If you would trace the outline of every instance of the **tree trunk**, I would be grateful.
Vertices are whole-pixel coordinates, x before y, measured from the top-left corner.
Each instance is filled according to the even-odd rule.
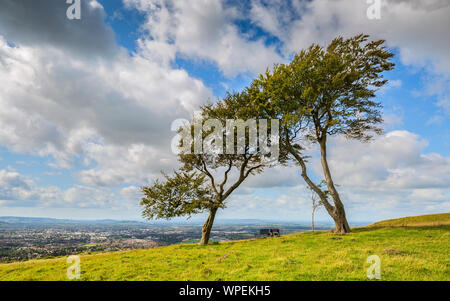
[[[334,211],[332,217],[335,222],[335,233],[347,233],[351,232],[350,228],[347,221],[344,206],[336,189],[334,183],[332,179],[327,160],[326,141],[327,140],[323,139],[319,141],[321,154],[321,162],[327,186],[334,203]]]
[[[320,197],[322,203],[329,214],[335,222],[335,233],[346,233],[351,232],[347,221],[343,204],[340,199],[339,195],[334,186],[328,166],[326,155],[326,141],[320,141],[321,155],[321,160],[326,180],[326,183],[329,190],[335,206],[332,206],[328,201],[326,196],[320,188],[315,184],[312,181],[307,174],[307,170],[306,165],[303,159],[293,147],[289,143],[287,140],[287,145],[290,152],[301,166],[301,175],[310,188]]]
[[[351,232],[351,230],[347,221],[345,213],[343,206],[341,209],[337,210],[333,218],[335,222],[335,228],[334,232],[337,233],[343,234]]]
[[[215,216],[218,209],[219,208],[212,208],[211,210],[210,208],[210,213],[208,218],[204,224],[202,230],[202,236],[199,245],[203,246],[208,244],[212,227],[214,222]]]
[[[315,231],[314,226],[314,211],[315,211],[313,208],[312,215],[312,232],[314,232]]]
[[[309,177],[307,173],[307,168],[304,160],[303,159],[293,147],[288,142],[287,144],[289,151],[294,157],[300,165],[301,167],[301,175],[310,188],[318,195],[321,200],[322,203],[326,209],[330,214],[334,212],[334,208],[328,201],[326,196],[320,188],[315,184],[312,181]]]

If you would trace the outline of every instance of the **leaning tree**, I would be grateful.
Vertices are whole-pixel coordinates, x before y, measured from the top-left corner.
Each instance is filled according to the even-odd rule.
[[[280,141],[281,149],[286,150],[301,168],[301,175],[310,188],[320,197],[321,202],[335,222],[335,233],[346,233],[350,231],[342,201],[333,181],[327,158],[327,141],[330,136],[342,135],[348,138],[364,141],[368,141],[376,134],[382,133],[381,103],[375,100],[377,90],[388,82],[383,77],[383,72],[393,69],[394,65],[390,60],[394,55],[384,47],[384,40],[369,41],[369,36],[363,34],[347,39],[340,37],[335,39],[325,48],[315,44],[295,55],[291,63],[275,65],[272,72],[268,71],[253,82],[247,90],[258,114],[280,119],[281,136]],[[304,153],[306,144],[311,142],[319,146],[324,179],[332,201],[330,203],[325,193],[308,175],[307,158]]]
[[[168,219],[178,216],[189,216],[206,211],[210,214],[203,226],[200,245],[208,244],[211,231],[217,211],[226,207],[226,201],[235,190],[251,175],[262,172],[264,168],[274,164],[274,160],[269,160],[272,154],[262,148],[261,141],[256,149],[251,133],[256,128],[260,135],[264,130],[271,146],[278,146],[279,131],[277,126],[272,132],[271,123],[263,126],[254,119],[247,122],[251,112],[248,108],[249,101],[247,93],[231,93],[217,103],[206,105],[201,108],[201,116],[197,116],[192,124],[180,129],[181,137],[179,146],[181,151],[178,156],[181,166],[180,170],[175,172],[173,176],[165,175],[165,181],[156,181],[152,186],[141,188],[144,195],[140,205],[144,206],[143,215],[148,218],[161,218]],[[202,144],[188,137],[201,138]],[[280,162],[284,161],[277,157],[275,161]],[[267,135],[268,129],[273,135]],[[197,131],[200,126],[201,132]]]

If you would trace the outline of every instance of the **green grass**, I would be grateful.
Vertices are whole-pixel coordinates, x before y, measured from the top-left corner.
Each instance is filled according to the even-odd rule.
[[[312,233],[312,232],[288,235],[277,238],[256,239],[236,242],[228,242],[202,247],[192,244],[176,245],[145,250],[138,250],[107,253],[99,253],[91,255],[81,254],[81,280],[310,280],[366,280],[366,269],[370,266],[366,262],[367,256],[378,255],[381,259],[381,280],[450,280],[450,261],[449,257],[450,237],[450,226],[434,226],[436,227],[380,228],[364,228],[354,229],[352,233],[344,235],[336,235],[328,231]],[[0,280],[66,280],[66,269],[70,266],[66,262],[66,258],[58,258],[0,265]]]
[[[369,227],[403,227],[408,226],[406,227],[413,226],[433,226],[450,225],[450,213],[444,213],[442,214],[436,214],[416,216],[400,218],[387,220],[378,222]]]

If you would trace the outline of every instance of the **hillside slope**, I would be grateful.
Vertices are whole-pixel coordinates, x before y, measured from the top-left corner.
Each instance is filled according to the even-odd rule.
[[[450,280],[450,261],[448,254],[450,243],[450,226],[418,228],[360,228],[347,235],[336,235],[328,231],[293,234],[277,238],[257,239],[216,244],[203,247],[195,245],[176,245],[152,249],[81,255],[82,280],[367,280],[366,271],[369,266],[366,262],[368,255],[378,255],[381,259],[381,280]],[[0,265],[0,280],[66,280],[66,269],[70,266],[66,262],[66,257],[57,259],[41,260]]]
[[[441,214],[435,214],[416,216],[399,218],[395,219],[386,220],[375,223],[368,227],[414,227],[431,226],[435,226],[450,225],[450,213],[443,213]]]

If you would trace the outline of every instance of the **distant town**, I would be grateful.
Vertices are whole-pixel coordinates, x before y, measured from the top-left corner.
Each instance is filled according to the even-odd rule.
[[[88,221],[77,221],[40,218],[0,217],[0,262],[22,261],[40,258],[48,258],[83,253],[113,251],[142,248],[150,248],[173,244],[199,242],[202,224],[194,222],[186,223],[156,223],[133,221],[116,221],[110,220]],[[238,240],[255,238],[261,228],[279,228],[282,234],[310,231],[312,227],[307,224],[250,220],[229,220],[220,222],[213,228],[211,239],[217,242],[231,240]],[[315,229],[330,229],[332,225],[318,224]]]

